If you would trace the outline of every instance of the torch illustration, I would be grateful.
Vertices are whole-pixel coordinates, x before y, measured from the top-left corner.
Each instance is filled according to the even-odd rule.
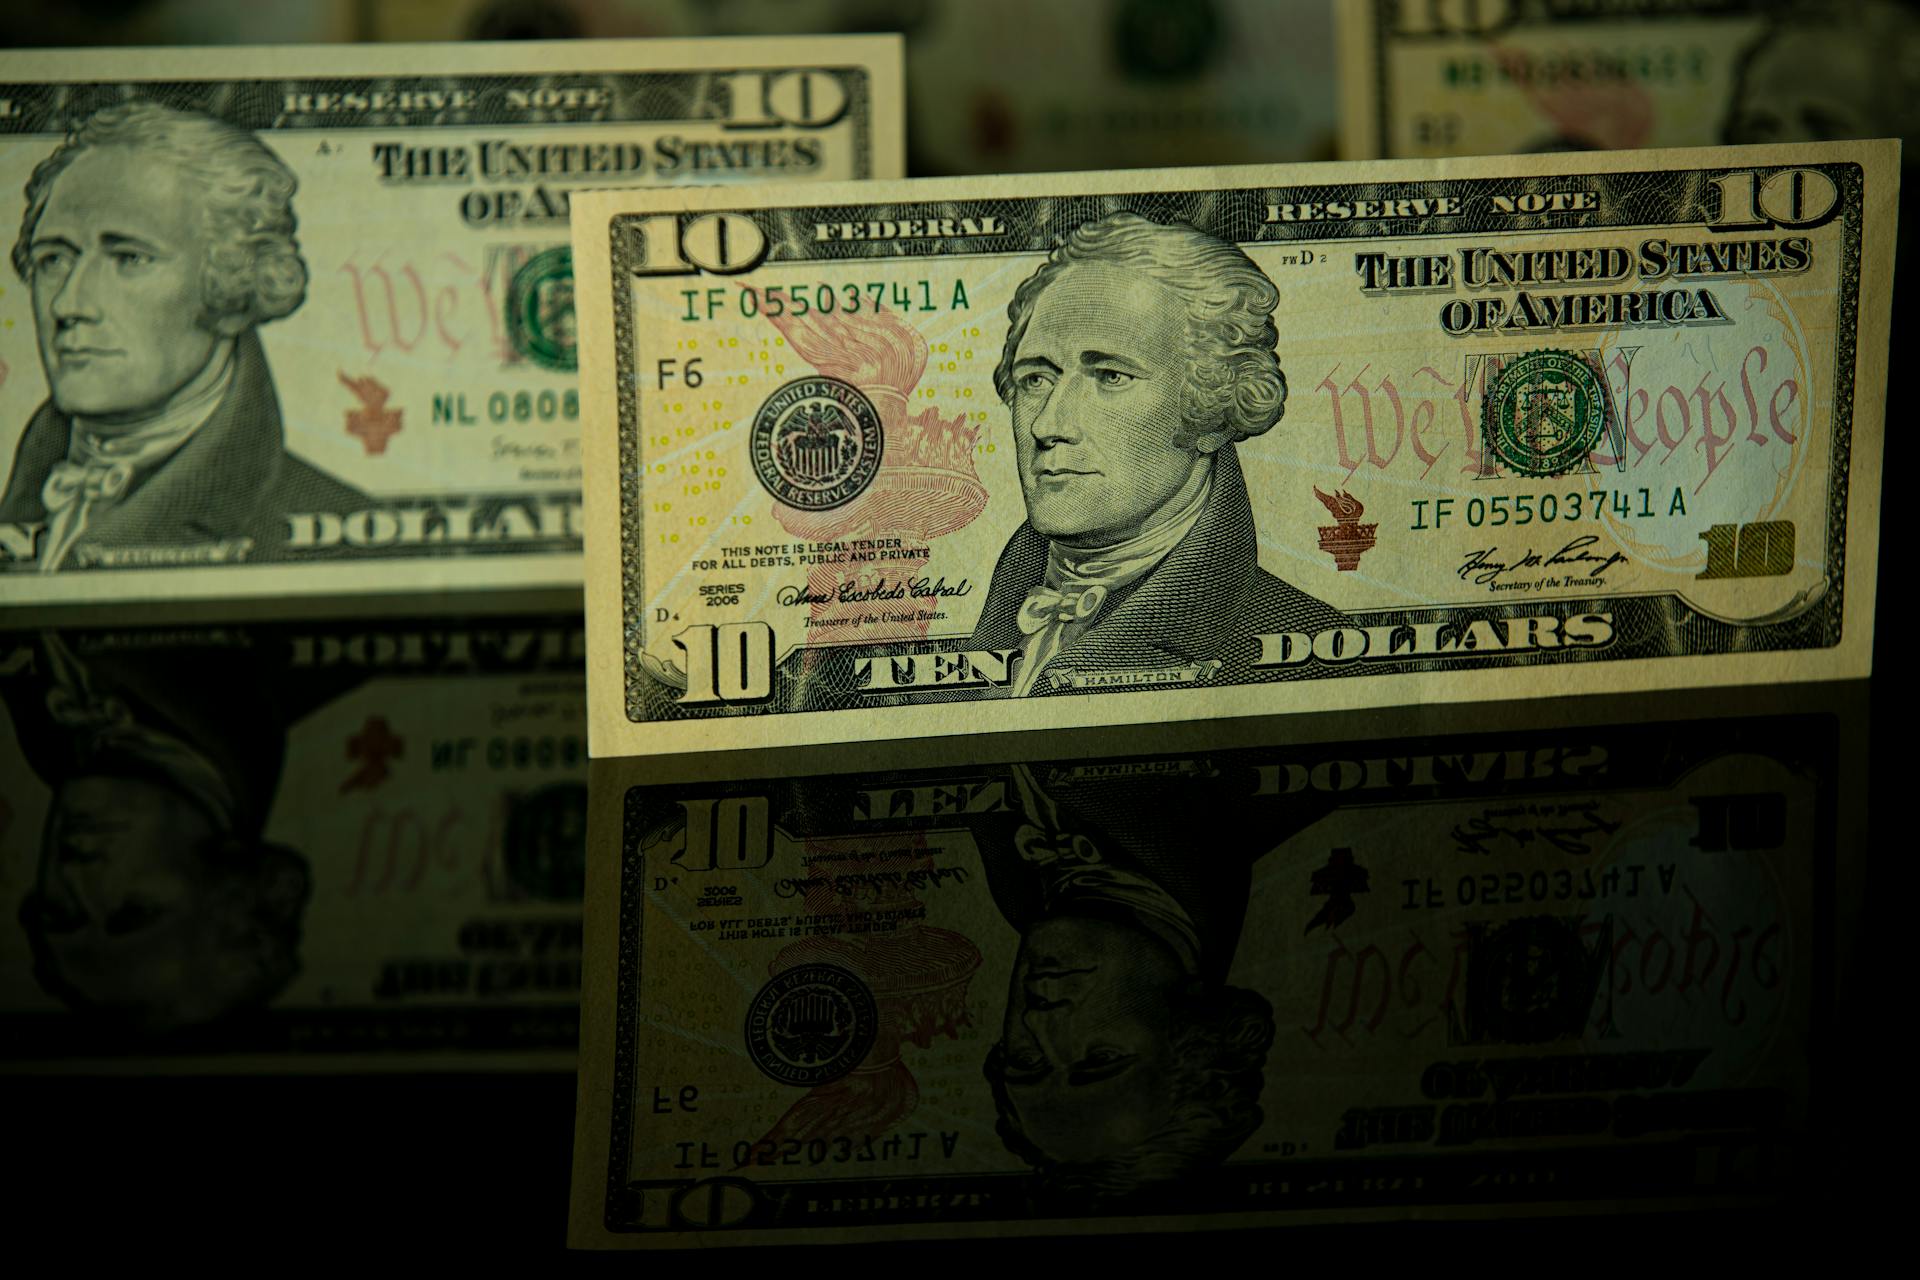
[[[1337,522],[1331,526],[1319,526],[1319,547],[1333,556],[1338,570],[1344,572],[1357,570],[1361,555],[1375,545],[1377,524],[1360,524],[1359,519],[1364,513],[1364,504],[1342,489],[1330,495],[1319,490],[1316,485],[1313,492]]]
[[[851,383],[867,394],[881,418],[885,447],[877,476],[864,494],[844,506],[814,513],[776,505],[775,515],[794,536],[817,542],[857,539],[899,539],[902,551],[923,548],[933,539],[966,526],[984,510],[989,496],[973,465],[978,429],[968,424],[964,412],[949,418],[930,406],[909,414],[909,403],[929,360],[926,338],[894,311],[853,314],[791,313],[769,318],[795,352],[823,375]],[[809,594],[828,597],[828,602],[812,606],[816,624],[808,633],[824,642],[856,635],[867,641],[920,639],[928,629],[925,621],[891,620],[854,629],[821,624],[840,615],[855,620],[867,611],[865,604],[841,604],[838,597],[842,585],[871,586],[883,575],[896,581],[925,569],[926,554],[875,562],[811,566]]]

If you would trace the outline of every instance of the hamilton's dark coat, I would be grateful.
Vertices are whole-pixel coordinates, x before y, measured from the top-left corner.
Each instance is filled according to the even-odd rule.
[[[286,542],[288,513],[348,513],[368,506],[366,495],[286,451],[278,397],[257,335],[249,331],[236,342],[233,382],[210,419],[171,456],[137,476],[123,499],[91,516],[78,545],[111,548],[193,545],[244,537],[254,538],[253,558],[270,555]],[[72,420],[48,401],[36,411],[21,439],[0,505],[0,522],[32,524],[48,518],[40,493],[54,465],[68,457]]]
[[[1193,530],[1146,575],[1112,595],[1091,627],[1056,654],[1046,669],[1081,673],[1168,668],[1217,659],[1223,664],[1207,683],[1217,685],[1293,678],[1303,673],[1300,667],[1253,668],[1261,649],[1256,635],[1287,631],[1310,632],[1349,624],[1344,615],[1259,567],[1257,537],[1245,481],[1232,445],[1217,453],[1211,493]],[[1050,541],[1025,522],[1010,539],[995,568],[983,610],[968,647],[975,649],[1020,648],[1024,639],[1016,621],[1027,594],[1045,579]],[[1032,695],[1085,691],[1056,686],[1043,675],[1031,688]]]

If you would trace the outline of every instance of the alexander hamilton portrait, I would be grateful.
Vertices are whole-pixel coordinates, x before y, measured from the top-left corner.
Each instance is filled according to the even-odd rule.
[[[1087,223],[1066,235],[1040,268],[1018,288],[1008,310],[1010,326],[993,385],[1012,415],[1026,519],[1000,554],[970,647],[1016,649],[1021,655],[1008,695],[1031,696],[1119,686],[1096,679],[1103,673],[1180,673],[1173,678],[1221,685],[1293,674],[1253,668],[1261,633],[1341,626],[1341,614],[1260,567],[1253,511],[1236,448],[1273,428],[1284,412],[1288,387],[1277,356],[1279,290],[1239,247],[1182,223],[1158,223],[1124,210]]]
[[[29,291],[48,395],[25,426],[0,497],[0,522],[42,526],[36,566],[44,572],[123,563],[187,563],[270,550],[285,541],[288,512],[349,512],[366,505],[363,494],[287,450],[279,401],[257,328],[294,312],[305,299],[309,271],[295,237],[295,176],[284,162],[250,132],[209,116],[145,101],[102,108],[77,125],[27,182],[25,212],[11,261]]]

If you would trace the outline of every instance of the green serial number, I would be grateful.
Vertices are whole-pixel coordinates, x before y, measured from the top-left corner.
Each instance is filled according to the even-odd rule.
[[[536,393],[523,390],[511,393],[501,390],[482,396],[476,392],[471,400],[466,392],[435,393],[431,398],[431,422],[438,426],[470,426],[482,423],[574,421],[580,414],[578,389],[569,388],[562,392],[544,389]]]
[[[971,309],[964,282],[956,279],[947,287],[924,279],[915,281],[831,284],[826,282],[767,286],[761,289],[716,287],[680,291],[686,308],[681,320],[696,323],[736,315],[747,318],[818,314],[857,314],[891,309],[900,312],[928,312]]]
[[[1410,530],[1436,529],[1463,520],[1470,527],[1524,526],[1535,523],[1567,523],[1587,519],[1598,521],[1610,515],[1618,519],[1651,518],[1661,513],[1648,488],[1625,490],[1596,489],[1585,493],[1500,495],[1467,499],[1443,498],[1412,500],[1414,518]],[[1684,490],[1676,487],[1665,504],[1667,515],[1686,515]]]

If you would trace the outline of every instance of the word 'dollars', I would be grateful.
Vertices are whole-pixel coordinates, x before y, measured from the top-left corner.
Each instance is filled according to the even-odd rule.
[[[430,546],[443,544],[578,540],[581,535],[581,503],[571,497],[532,502],[518,501],[479,506],[462,503],[427,502],[416,506],[379,507],[338,516],[330,513],[302,513],[289,515],[288,550],[296,551],[346,547]]]
[[[1485,657],[1491,654],[1605,645],[1613,639],[1611,614],[1583,614],[1570,617],[1522,616],[1493,620],[1479,619],[1463,624],[1438,622],[1331,628],[1314,633],[1288,632],[1259,634],[1250,638],[1260,648],[1253,667],[1295,666],[1312,660],[1335,663],[1365,659],[1377,661]],[[937,651],[857,657],[852,666],[863,693],[887,693],[919,687],[1010,686],[1023,655],[1016,649],[962,651]],[[1208,674],[1204,668],[1113,673],[1130,677],[1137,683],[1174,683]]]

